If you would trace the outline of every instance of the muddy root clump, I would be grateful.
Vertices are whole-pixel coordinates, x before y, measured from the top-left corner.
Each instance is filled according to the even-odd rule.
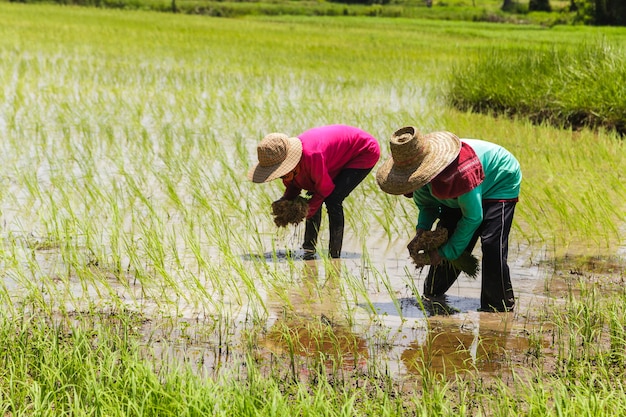
[[[410,256],[417,268],[422,268],[427,265],[430,265],[430,258],[428,252],[438,248],[448,241],[448,230],[445,228],[438,228],[432,231],[424,231],[417,240],[412,240],[407,247]],[[464,272],[472,278],[476,278],[478,274],[479,266],[477,258],[468,252],[463,252],[460,257],[454,260],[442,260],[449,263],[458,270]]]
[[[417,240],[412,240],[407,247],[409,254],[417,268],[421,268],[430,264],[430,258],[428,254],[429,251],[436,249],[445,243],[448,238],[448,230],[445,228],[438,228],[433,231],[424,231]]]
[[[438,228],[433,231],[425,231],[421,234],[417,240],[412,240],[407,247],[411,256],[418,255],[421,251],[425,252],[436,249],[445,243],[448,239],[448,230],[445,228]]]
[[[271,212],[274,217],[274,223],[279,227],[285,227],[290,224],[297,225],[305,219],[308,212],[308,200],[303,197],[299,196],[292,200],[283,200],[281,199],[273,202],[271,206]]]

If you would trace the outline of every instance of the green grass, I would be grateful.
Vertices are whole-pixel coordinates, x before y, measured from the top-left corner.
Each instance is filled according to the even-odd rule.
[[[577,130],[586,127],[613,130],[622,135],[626,134],[626,104],[623,99],[626,94],[626,50],[618,46],[599,41],[595,43],[584,43],[572,48],[554,48],[544,51],[535,49],[519,50],[493,50],[481,56],[478,61],[470,65],[462,64],[455,68],[451,76],[449,102],[462,110],[471,109],[475,111],[527,118],[536,123],[549,123],[562,127]]]
[[[555,309],[553,323],[545,323],[551,349],[557,349],[556,369],[550,358],[538,355],[516,373],[506,372],[496,379],[473,378],[471,369],[456,374],[452,368],[443,373],[437,358],[437,338],[432,341],[436,356],[428,361],[416,360],[412,365],[421,377],[416,381],[406,380],[401,386],[406,395],[386,375],[362,374],[356,381],[337,379],[331,380],[311,368],[309,379],[302,381],[285,378],[289,370],[276,368],[271,376],[264,376],[251,356],[246,359],[237,373],[215,378],[202,378],[189,366],[156,366],[147,359],[137,330],[142,318],[121,311],[105,316],[74,316],[73,320],[51,321],[39,312],[34,315],[23,311],[11,318],[3,316],[0,322],[0,343],[2,374],[0,385],[0,409],[9,414],[126,416],[213,415],[245,416],[252,415],[370,415],[374,411],[388,416],[450,414],[465,416],[484,414],[494,415],[549,416],[583,414],[602,416],[621,414],[626,408],[623,381],[625,368],[624,355],[624,296],[599,300],[593,293],[600,288],[581,283],[582,293],[570,301],[565,309]],[[485,339],[483,355],[506,350],[505,346],[493,346],[494,341]],[[470,352],[457,351],[449,354],[470,356]],[[609,301],[605,308],[595,304]]]
[[[558,24],[573,24],[576,14],[569,12],[569,1],[552,1],[553,12],[528,12],[528,1],[519,1],[514,11],[502,12],[502,0],[444,1],[433,1],[432,7],[426,7],[425,0],[396,0],[377,2],[386,4],[350,4],[325,0],[318,1],[296,0],[240,1],[179,0],[55,0],[60,4],[122,9],[127,10],[149,10],[169,13],[192,14],[216,17],[271,16],[352,16],[431,19],[438,20],[476,21],[522,24],[540,24],[546,26],[552,26]],[[41,0],[25,0],[24,3],[41,3]]]
[[[380,390],[381,398],[370,399],[359,390],[349,388],[337,390],[327,382],[320,381],[312,393],[296,385],[285,392],[279,379],[261,378],[252,360],[235,378],[203,379],[185,367],[162,367],[159,371],[143,359],[130,322],[116,329],[106,321],[96,329],[84,329],[77,325],[50,322],[29,315],[0,320],[2,379],[0,386],[0,409],[8,415],[141,416],[201,416],[290,415],[296,411],[310,415],[326,415],[330,413],[341,415],[363,415],[369,410],[394,409],[398,400]]]
[[[0,408],[5,414],[198,415],[355,415],[510,414],[531,415],[598,411],[593,398],[606,398],[604,410],[619,414],[625,399],[618,385],[624,368],[619,354],[624,336],[623,293],[613,286],[567,299],[567,306],[541,306],[545,327],[553,329],[552,354],[529,356],[529,375],[505,372],[498,378],[484,380],[478,370],[468,379],[450,369],[443,375],[425,367],[405,381],[391,379],[385,356],[417,331],[404,316],[398,319],[400,329],[389,327],[375,312],[374,297],[385,296],[401,311],[401,288],[379,260],[384,252],[370,243],[379,240],[405,248],[418,215],[410,200],[381,193],[372,175],[346,200],[348,235],[363,247],[360,269],[340,270],[334,284],[319,278],[307,300],[333,299],[332,311],[321,311],[336,327],[323,327],[316,340],[340,340],[334,330],[346,328],[368,340],[367,364],[350,369],[328,366],[325,355],[269,354],[258,346],[283,308],[318,325],[321,315],[291,293],[303,284],[303,263],[278,258],[278,250],[299,246],[301,230],[277,231],[270,214],[270,204],[283,193],[280,184],[251,184],[244,175],[256,158],[256,143],[273,130],[293,134],[322,123],[350,123],[372,132],[380,141],[386,159],[390,133],[409,123],[426,132],[441,129],[501,143],[519,158],[525,176],[513,237],[542,254],[555,252],[615,255],[623,220],[625,150],[623,143],[612,133],[569,130],[450,109],[442,93],[452,69],[499,47],[510,51],[518,44],[544,51],[547,45],[572,46],[600,33],[619,45],[626,33],[614,28],[570,28],[385,18],[280,16],[225,19],[131,11],[0,3],[0,191],[1,349]],[[554,368],[554,359],[580,363],[579,373],[598,384],[576,385],[578,375]],[[580,395],[573,403],[563,401],[569,388]],[[534,340],[545,339],[528,325]],[[285,339],[294,334],[278,327]],[[612,361],[610,371],[597,366]],[[265,262],[267,251],[276,261]],[[406,280],[415,288],[410,271]],[[327,258],[318,263],[329,269]]]

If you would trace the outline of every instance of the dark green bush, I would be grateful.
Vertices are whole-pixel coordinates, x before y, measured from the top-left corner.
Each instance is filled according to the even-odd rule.
[[[548,123],[559,126],[576,129],[584,127],[608,129],[626,135],[626,59],[617,49],[602,43],[588,45],[582,45],[570,50],[563,49],[551,50],[493,50],[472,63],[462,63],[453,69],[447,96],[448,102],[456,108],[492,114],[524,117],[536,123]]]
[[[576,12],[578,21],[589,24],[600,25],[607,25],[626,26],[626,1],[622,0],[572,0],[570,9]]]
[[[549,0],[529,0],[528,9],[530,11],[543,11],[548,12],[552,11],[552,9]]]

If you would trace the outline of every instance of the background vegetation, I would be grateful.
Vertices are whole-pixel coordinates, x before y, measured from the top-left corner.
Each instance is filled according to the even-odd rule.
[[[54,2],[61,4],[112,8],[154,10],[164,12],[207,15],[222,17],[233,17],[251,15],[362,16],[377,17],[396,17],[517,23],[522,24],[534,23],[548,26],[564,24],[624,25],[626,14],[624,7],[619,0],[524,0],[520,1],[508,0],[454,0],[450,1],[424,0],[350,0],[340,1],[330,0],[314,1],[304,0],[232,1],[194,0],[7,0],[25,3]]]
[[[526,50],[521,48],[504,50],[500,49],[487,52],[471,65],[464,63],[455,69],[448,94],[449,102],[461,109],[511,116],[517,115],[538,123],[547,122],[563,127],[578,130],[584,126],[612,130],[623,136],[626,132],[626,63],[622,50],[616,45],[605,44],[600,39],[594,44],[584,43],[570,49]]]
[[[118,10],[0,3],[0,312],[0,410],[6,415],[452,415],[622,415],[626,406],[624,390],[626,307],[620,248],[623,244],[626,149],[618,133],[607,129],[573,129],[534,123],[524,117],[494,117],[448,107],[448,90],[456,68],[471,67],[496,50],[509,50],[515,58],[559,56],[590,39],[603,39],[614,51],[603,56],[622,62],[625,31],[615,28],[526,25],[357,17],[259,16],[231,19]],[[371,175],[348,199],[346,240],[352,244],[355,268],[335,270],[327,258],[317,261],[326,276],[306,280],[308,265],[284,254],[299,244],[298,230],[276,230],[268,206],[282,192],[280,184],[253,185],[244,176],[256,156],[256,143],[269,131],[294,134],[316,125],[339,122],[360,126],[380,139],[385,160],[388,156],[387,139],[396,128],[410,124],[425,132],[443,129],[500,143],[519,157],[525,179],[510,249],[525,254],[529,267],[545,261],[556,271],[545,282],[562,280],[564,290],[546,293],[541,303],[511,315],[496,316],[506,327],[516,320],[526,343],[516,362],[506,338],[469,336],[476,344],[447,350],[446,360],[460,354],[462,371],[441,360],[437,322],[403,317],[400,297],[407,292],[415,304],[418,282],[413,271],[403,271],[400,259],[411,236],[417,213],[408,200],[381,193]],[[580,265],[605,264],[602,276],[590,276]],[[373,306],[377,296],[391,304],[391,313],[380,314]],[[507,365],[493,375],[480,372],[483,363]],[[584,255],[585,264],[559,264],[564,256]],[[311,291],[295,297],[294,290],[308,285]],[[567,69],[589,64],[569,59]],[[279,346],[263,347],[270,334]],[[393,264],[399,264],[401,279],[392,275]],[[391,364],[412,370],[394,374]],[[312,306],[320,298],[334,305]],[[464,336],[458,327],[451,340]],[[398,347],[406,356],[393,357]]]

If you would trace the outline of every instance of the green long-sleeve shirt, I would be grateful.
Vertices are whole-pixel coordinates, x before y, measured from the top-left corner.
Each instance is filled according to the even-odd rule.
[[[474,139],[460,139],[473,149],[481,161],[485,175],[484,181],[474,189],[456,198],[450,199],[438,199],[432,195],[430,182],[413,193],[413,199],[419,210],[417,229],[430,230],[434,222],[439,216],[441,206],[461,209],[462,217],[458,223],[455,231],[449,238],[448,242],[439,248],[439,253],[443,258],[452,260],[458,258],[469,243],[475,232],[483,221],[483,200],[506,200],[518,198],[519,194],[522,176],[519,163],[511,153],[499,145],[485,141]]]

